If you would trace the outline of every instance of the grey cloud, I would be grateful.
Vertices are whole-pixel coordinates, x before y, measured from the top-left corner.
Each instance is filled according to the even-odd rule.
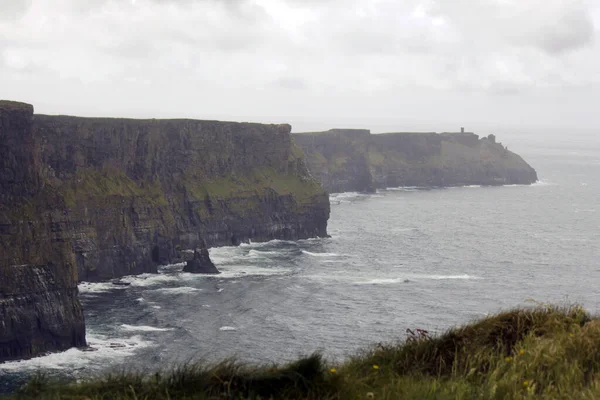
[[[308,84],[305,80],[301,78],[291,77],[283,77],[278,79],[273,82],[273,86],[291,90],[300,90],[308,88]]]
[[[400,109],[426,119],[463,113],[488,101],[490,118],[501,115],[494,107],[507,107],[516,95],[541,102],[535,107],[548,109],[547,114],[558,113],[539,91],[557,95],[574,86],[585,87],[587,98],[592,98],[600,82],[600,50],[594,38],[600,7],[596,0],[259,0],[86,0],[34,1],[28,9],[22,0],[0,0],[0,68],[0,89],[15,97],[32,96],[28,101],[55,105],[56,109],[74,105],[64,99],[85,89],[85,95],[76,108],[79,113],[116,114],[131,110],[144,110],[146,116],[159,115],[167,98],[171,112],[203,117],[194,113],[234,116],[240,109],[251,115],[353,115],[357,112],[395,117]],[[56,87],[62,87],[69,96],[55,97]]]
[[[547,25],[546,28],[536,33],[534,40],[540,47],[549,53],[562,53],[567,51],[577,49],[589,45],[594,41],[595,29],[591,16],[581,10],[569,10],[563,14],[553,23]]]
[[[28,10],[32,4],[32,0],[0,0],[0,22],[4,20],[7,21],[17,19],[22,17]]]
[[[442,17],[461,35],[465,43],[470,42],[477,46],[501,46],[507,44],[514,46],[531,47],[539,49],[550,54],[559,54],[591,44],[594,36],[594,26],[591,9],[581,0],[533,0],[514,2],[500,2],[493,0],[456,0],[452,1],[442,0],[432,0],[427,11],[432,15]]]

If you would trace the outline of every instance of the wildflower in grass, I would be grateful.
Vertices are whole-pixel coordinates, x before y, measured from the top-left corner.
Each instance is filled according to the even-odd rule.
[[[337,374],[337,369],[336,368],[332,368],[331,367],[330,372],[335,374],[336,372]]]
[[[572,337],[575,335],[572,333],[570,333],[569,336]]]
[[[505,358],[505,361],[508,362],[512,361],[512,357],[509,356]]]
[[[525,354],[525,350],[521,349],[519,352],[520,355],[524,355]]]
[[[375,398],[375,394],[373,392],[369,392],[366,394],[366,398],[369,399],[373,399]]]
[[[379,365],[375,365],[377,364],[373,365],[373,369],[378,370],[379,369]]]
[[[523,382],[523,386],[528,387],[529,385],[529,381],[526,380]]]

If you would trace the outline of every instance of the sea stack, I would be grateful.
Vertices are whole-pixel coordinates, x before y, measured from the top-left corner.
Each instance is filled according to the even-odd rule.
[[[193,259],[187,261],[183,269],[183,272],[198,274],[219,274],[220,272],[216,267],[210,258],[208,249],[205,245],[198,249],[194,250]]]

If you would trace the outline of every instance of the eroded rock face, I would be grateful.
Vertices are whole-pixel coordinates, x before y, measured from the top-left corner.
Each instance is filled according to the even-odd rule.
[[[50,351],[61,350],[86,344],[83,312],[77,296],[77,271],[70,241],[72,225],[64,213],[64,202],[52,193],[47,193],[48,204],[42,204],[32,201],[45,191],[39,160],[39,150],[32,135],[31,122],[34,107],[25,104],[0,101],[0,170],[0,236],[0,361],[31,357]]]
[[[84,344],[83,317],[76,295],[76,282],[114,279],[122,276],[156,271],[158,265],[170,262],[177,257],[176,248],[201,248],[204,240],[208,246],[235,245],[247,240],[296,239],[327,235],[329,208],[328,194],[309,173],[303,160],[303,153],[291,142],[290,126],[189,120],[142,120],[33,115],[33,107],[23,103],[0,102],[0,278],[0,316],[4,325],[0,330],[0,359],[22,357]],[[40,271],[40,279],[23,279],[23,274]]]
[[[26,265],[0,269],[1,278],[0,289],[0,361],[27,358],[53,351],[62,350],[86,345],[83,311],[77,296],[78,292],[76,280],[64,273],[65,266],[58,267],[52,264],[42,266]]]
[[[343,130],[337,129],[324,132],[294,134],[294,141],[305,151],[307,163],[312,174],[322,182],[325,188],[331,192],[365,191],[371,192],[378,188],[405,186],[440,187],[475,185],[531,184],[537,181],[537,172],[519,156],[507,150],[501,143],[497,143],[494,135],[480,139],[477,135],[468,132],[454,133],[396,133],[372,135],[368,130]]]
[[[186,264],[183,269],[184,272],[199,274],[219,274],[220,272],[213,263],[210,258],[208,249],[204,246],[203,248],[195,250],[192,259],[186,262]]]

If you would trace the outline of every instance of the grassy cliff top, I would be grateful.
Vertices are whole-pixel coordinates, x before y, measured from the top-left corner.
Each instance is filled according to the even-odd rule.
[[[541,306],[531,309],[518,309],[494,315],[436,336],[421,330],[407,330],[406,339],[395,344],[378,345],[357,354],[342,364],[329,363],[316,354],[286,365],[254,366],[228,361],[216,365],[188,364],[171,371],[151,375],[123,374],[88,379],[77,383],[55,383],[43,378],[34,379],[13,398],[30,399],[303,399],[516,399],[600,398],[600,319],[593,318],[579,307],[562,308]]]
[[[0,100],[0,111],[8,111],[12,110],[25,111],[33,112],[33,106],[29,104],[20,102],[4,100]]]

